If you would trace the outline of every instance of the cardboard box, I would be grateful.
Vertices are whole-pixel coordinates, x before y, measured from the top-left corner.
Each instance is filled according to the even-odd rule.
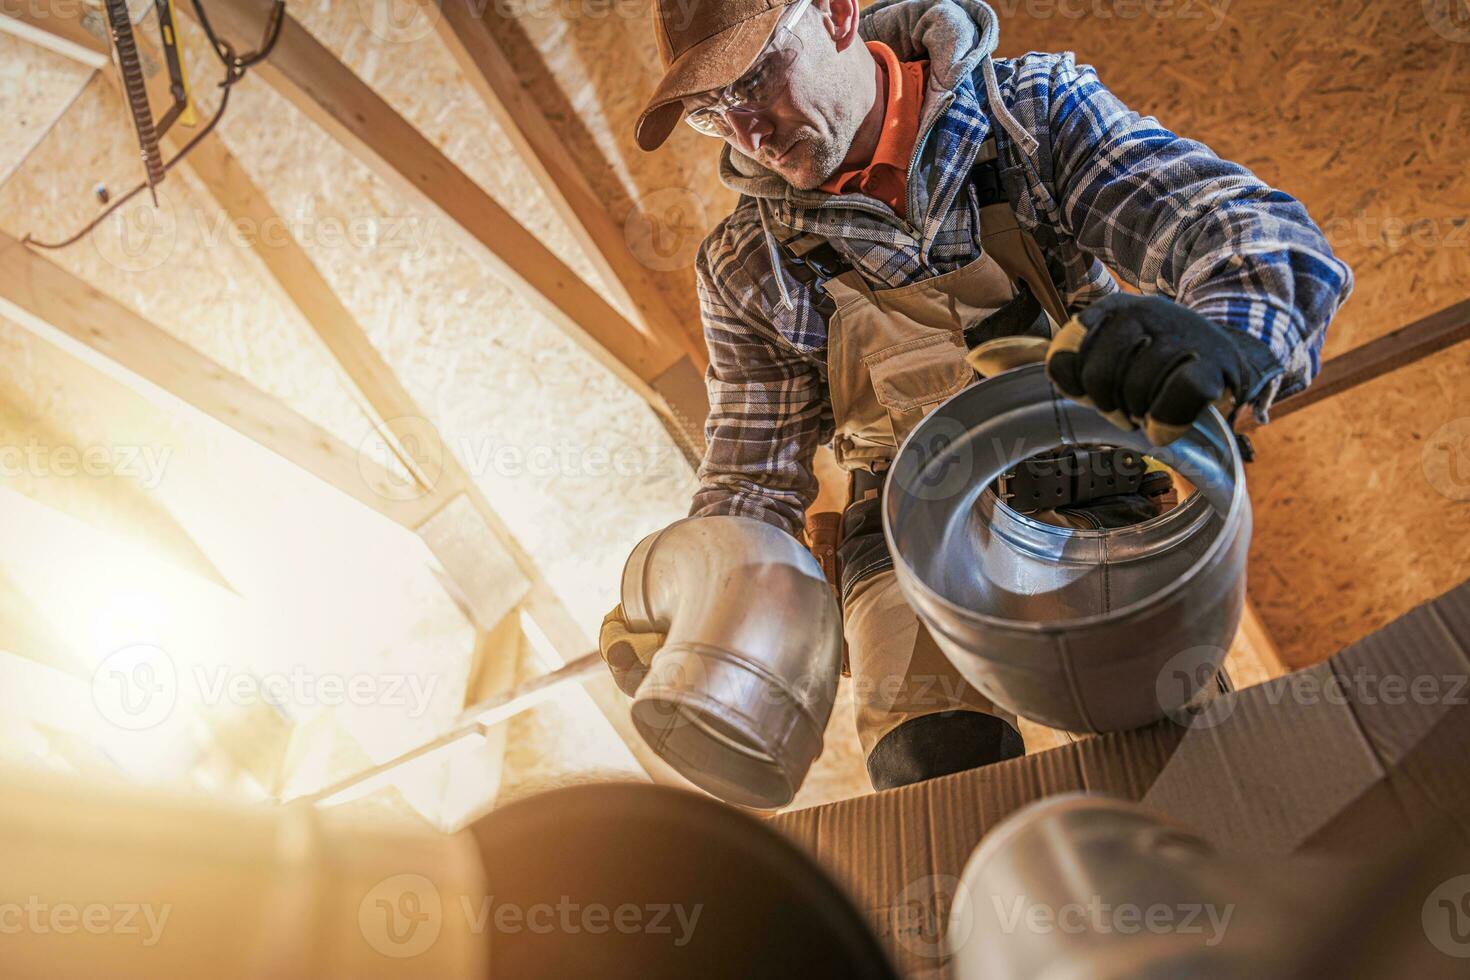
[[[868,915],[900,971],[912,978],[944,977],[943,932],[959,874],[986,831],[1028,802],[1061,792],[1089,790],[1141,802],[1199,832],[1222,848],[1264,855],[1311,851],[1375,852],[1387,842],[1449,824],[1458,838],[1470,843],[1470,582],[1354,644],[1324,663],[1221,698],[1199,716],[1088,740],[1025,758],[885,792],[772,817],[773,824],[817,857]]]

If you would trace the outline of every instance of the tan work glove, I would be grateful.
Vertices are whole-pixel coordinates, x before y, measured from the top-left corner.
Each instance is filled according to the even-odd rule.
[[[604,619],[599,635],[599,650],[619,688],[627,695],[633,696],[647,673],[654,655],[664,644],[665,634],[653,632],[633,632],[628,626],[620,603]]]

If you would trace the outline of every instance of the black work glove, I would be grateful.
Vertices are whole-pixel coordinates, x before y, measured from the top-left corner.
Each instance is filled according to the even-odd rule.
[[[1080,402],[1090,405],[1123,429],[1143,428],[1151,444],[1163,445],[1181,436],[1209,406],[1214,405],[1230,420],[1237,407],[1251,401],[1282,368],[1266,344],[1238,330],[1223,327],[1166,298],[1119,294],[1104,298],[1074,317],[1053,340],[1046,359],[1046,372],[1058,390]]]

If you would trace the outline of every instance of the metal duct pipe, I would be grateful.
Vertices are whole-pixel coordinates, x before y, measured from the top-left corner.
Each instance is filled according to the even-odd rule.
[[[883,525],[903,593],[961,675],[996,703],[1054,728],[1085,732],[1131,729],[1186,709],[1213,680],[1235,634],[1243,607],[1251,515],[1238,446],[1225,420],[1212,409],[1186,435],[1165,447],[1150,447],[1141,433],[1123,433],[1099,414],[1056,393],[1038,363],[987,379],[954,396],[924,419],[903,445],[884,487]],[[1172,467],[1198,489],[1183,505],[1142,524],[1110,530],[1075,530],[1038,522],[1006,506],[989,488],[999,475],[1036,453],[1073,445],[1116,445],[1142,451]]]
[[[633,723],[654,750],[694,784],[729,802],[761,809],[789,804],[822,748],[822,738],[836,695],[842,655],[842,623],[835,597],[813,555],[794,538],[769,524],[747,518],[719,516],[681,520],[639,542],[624,569],[621,594],[624,613],[630,628],[665,633],[667,639],[638,690],[632,708]]]
[[[1199,837],[1158,818],[1139,805],[1102,797],[1068,794],[1037,802],[1008,817],[986,836],[964,868],[948,920],[946,939],[951,974],[960,980],[1037,980],[1041,978],[1086,978],[1092,980],[1193,977],[1226,980],[1290,976],[1304,922],[1317,923],[1325,892],[1333,895],[1343,873],[1325,862],[1293,857],[1293,874],[1281,874],[1281,859],[1251,863],[1217,851]]]

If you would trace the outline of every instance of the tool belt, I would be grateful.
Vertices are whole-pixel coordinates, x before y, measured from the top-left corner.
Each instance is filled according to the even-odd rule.
[[[997,495],[1017,512],[1028,514],[1041,510],[1065,509],[1114,496],[1139,493],[1149,497],[1161,495],[1172,487],[1172,482],[1166,473],[1148,471],[1147,463],[1139,452],[1127,448],[1076,447],[1048,455],[1031,457],[999,477],[993,485]]]
[[[883,535],[881,509],[882,489],[887,469],[876,473],[861,469],[852,473],[850,483],[850,499],[843,513],[841,533],[837,550],[837,562],[839,597],[844,603],[855,585],[868,576],[893,567],[893,562]]]

